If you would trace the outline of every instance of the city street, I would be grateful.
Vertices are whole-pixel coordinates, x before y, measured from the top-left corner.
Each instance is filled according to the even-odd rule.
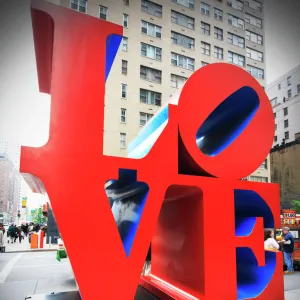
[[[65,259],[60,262],[56,261],[56,252],[34,252],[32,253],[8,253],[0,254],[0,290],[1,300],[22,300],[29,295],[50,293],[55,292],[71,291],[77,289],[69,259]],[[300,272],[297,272],[293,275],[285,276],[285,300],[300,300]]]

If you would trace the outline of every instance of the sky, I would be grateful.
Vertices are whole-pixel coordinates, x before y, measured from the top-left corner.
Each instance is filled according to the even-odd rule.
[[[29,0],[0,0],[0,123],[0,135],[7,136],[17,140],[23,145],[38,147],[47,143],[50,117],[50,96],[38,92],[37,76],[29,7]],[[300,57],[299,53],[300,45],[299,31],[300,25],[300,0],[265,0],[265,26],[266,60],[267,65],[266,74],[268,84],[300,63]]]

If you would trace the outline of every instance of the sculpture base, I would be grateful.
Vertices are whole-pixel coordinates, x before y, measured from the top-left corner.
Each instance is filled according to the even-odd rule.
[[[25,300],[81,300],[81,297],[78,291],[71,291],[69,292],[64,292],[47,294],[39,295],[34,295],[26,297]],[[161,299],[155,296],[143,287],[142,286],[138,286],[135,298],[134,300],[158,300]]]

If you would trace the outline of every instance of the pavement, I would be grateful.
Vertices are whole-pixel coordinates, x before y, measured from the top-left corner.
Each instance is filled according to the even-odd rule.
[[[25,237],[20,244],[18,238],[15,243],[8,243],[9,238],[8,240],[6,233],[4,239],[4,244],[6,248],[6,253],[19,253],[35,251],[56,251],[57,247],[57,245],[52,245],[46,244],[46,236],[44,239],[43,248],[33,249],[31,249],[28,237]]]
[[[69,259],[62,259],[61,262],[56,261],[56,252],[46,252],[5,253],[0,253],[0,300],[24,300],[28,295],[47,294],[53,292],[76,291],[77,288],[72,269]],[[299,271],[292,275],[284,275],[285,289],[285,300],[300,300],[300,273]]]

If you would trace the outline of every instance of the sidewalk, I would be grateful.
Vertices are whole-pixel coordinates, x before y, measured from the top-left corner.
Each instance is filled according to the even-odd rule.
[[[11,253],[28,252],[47,251],[56,251],[57,249],[57,245],[52,245],[46,244],[46,238],[45,236],[44,241],[43,248],[33,249],[31,249],[28,237],[25,237],[20,244],[18,238],[15,243],[8,243],[9,239],[5,233],[4,244],[6,248],[6,253]]]
[[[292,275],[284,275],[285,291],[285,300],[299,300],[300,298],[300,272],[296,272]]]

